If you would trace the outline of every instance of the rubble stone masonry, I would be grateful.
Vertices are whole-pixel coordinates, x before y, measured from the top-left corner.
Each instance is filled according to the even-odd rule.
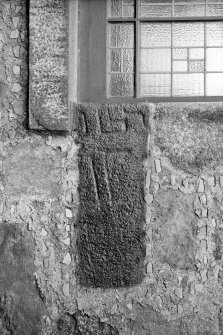
[[[107,243],[116,243],[109,240],[109,221],[105,218],[105,227],[99,212],[99,226],[105,237],[106,247],[100,255],[97,243],[88,244],[92,239],[90,221],[80,224],[82,195],[86,207],[90,194],[83,192],[82,166],[80,162],[83,146],[80,135],[76,131],[62,134],[48,130],[38,131],[28,128],[28,0],[1,0],[0,5],[0,335],[7,335],[200,335],[223,335],[223,148],[223,103],[181,103],[145,104],[150,112],[146,123],[139,115],[134,120],[123,114],[112,130],[125,131],[126,124],[133,128],[141,127],[141,133],[133,132],[135,142],[142,143],[141,149],[146,148],[143,156],[133,162],[129,151],[127,157],[117,153],[110,160],[119,167],[119,177],[110,164],[110,176],[128,180],[130,184],[124,184],[123,193],[128,186],[143,215],[136,225],[136,213],[130,199],[126,199],[125,213],[119,209],[114,213],[118,219],[111,234],[125,233],[124,228],[126,223],[127,234],[123,241],[130,243],[127,252],[120,248],[123,264],[123,275],[135,280],[123,283],[117,273],[118,285],[113,285],[108,278],[115,278],[114,269],[120,270],[121,263],[108,265],[106,277],[96,277],[95,266],[108,260],[112,263],[113,255],[108,253]],[[106,192],[103,176],[102,163],[97,166],[99,194]],[[110,132],[105,113],[102,125],[111,145],[115,138]],[[90,268],[98,285],[86,284],[85,280],[91,278]],[[138,168],[133,170],[134,179],[129,172],[134,164]],[[143,107],[139,105],[134,107],[140,114]],[[98,156],[103,156],[100,145],[97,149]],[[129,137],[125,143],[134,146]],[[81,233],[85,244],[79,244]],[[123,222],[123,215],[127,215],[128,222]],[[146,126],[148,135],[142,138]],[[96,106],[88,106],[91,113]],[[119,190],[114,189],[114,193],[119,197]],[[87,275],[84,271],[89,264]],[[93,258],[95,262],[88,264]],[[114,180],[112,185],[118,185]]]

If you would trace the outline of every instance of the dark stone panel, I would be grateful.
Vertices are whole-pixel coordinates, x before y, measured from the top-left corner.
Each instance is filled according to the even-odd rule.
[[[34,265],[34,260],[32,254],[33,243],[29,236],[25,236],[17,226],[4,223],[1,223],[0,228],[0,318],[2,326],[12,335],[37,335],[41,334],[41,319],[45,309],[44,304],[39,295],[35,282],[33,274],[35,270]]]
[[[30,96],[29,123],[31,129],[43,129],[65,131],[70,129],[70,121],[68,103],[68,65],[69,49],[68,45],[69,27],[69,13],[68,8],[69,4],[69,0],[56,0],[52,1],[44,0],[30,0],[30,15],[29,19],[30,31],[30,52],[29,56],[30,76],[30,83],[29,98]]]
[[[87,104],[76,106],[79,117],[78,133],[81,146],[79,153],[79,168],[80,178],[79,193],[80,203],[78,224],[79,228],[78,246],[79,252],[79,265],[78,274],[81,285],[89,287],[122,287],[134,285],[140,283],[143,277],[143,262],[145,254],[143,226],[145,218],[144,207],[144,184],[143,159],[146,158],[149,108],[147,104],[131,105],[100,105]]]

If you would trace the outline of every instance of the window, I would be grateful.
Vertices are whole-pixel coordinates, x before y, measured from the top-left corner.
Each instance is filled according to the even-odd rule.
[[[220,99],[223,93],[223,1],[218,0],[94,0],[81,0],[80,19],[80,59],[79,76],[80,84],[79,101],[95,101],[111,99],[157,99],[161,98],[168,99],[198,98],[200,100],[213,98]]]

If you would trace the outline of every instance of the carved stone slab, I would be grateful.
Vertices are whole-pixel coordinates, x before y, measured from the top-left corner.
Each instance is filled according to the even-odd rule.
[[[31,129],[39,129],[60,130],[62,131],[69,130],[70,126],[68,102],[68,66],[69,50],[68,46],[69,36],[68,30],[69,22],[68,0],[30,0],[30,15],[29,19],[30,29],[30,53],[29,57],[30,69],[30,76],[29,80],[30,84],[29,93],[30,98],[29,115],[29,124]]]
[[[79,262],[78,276],[81,285],[91,287],[122,287],[134,285],[140,283],[143,277],[143,263],[145,255],[143,225],[145,220],[144,203],[144,182],[143,161],[146,157],[146,147],[148,131],[148,122],[149,108],[147,104],[131,105],[86,104],[77,106],[79,141],[81,145],[79,156],[79,170],[80,176],[79,195],[80,199],[79,220],[79,236],[78,240]]]

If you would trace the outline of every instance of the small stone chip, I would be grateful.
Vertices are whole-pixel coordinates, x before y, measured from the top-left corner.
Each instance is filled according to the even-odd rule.
[[[208,182],[209,186],[210,186],[214,187],[215,185],[215,176],[211,176],[208,178]]]
[[[67,283],[63,285],[62,288],[63,293],[65,296],[69,296],[70,294],[69,288],[69,284]]]
[[[24,115],[25,111],[25,105],[23,101],[18,101],[17,103],[16,101],[13,105],[13,110],[15,114],[20,115]]]
[[[43,228],[42,227],[40,234],[40,235],[44,237],[47,236],[47,231]]]
[[[151,244],[147,244],[146,249],[146,255],[147,257],[151,257],[152,255],[152,245]]]
[[[15,10],[16,14],[19,13],[19,12],[22,8],[22,6],[16,6]]]
[[[22,88],[20,84],[16,83],[15,82],[12,88],[12,90],[15,94],[16,93],[20,92]]]
[[[66,208],[66,217],[68,218],[72,218],[73,217],[72,212],[69,208]]]
[[[207,279],[207,270],[205,269],[203,270],[201,270],[200,273],[202,282],[205,282]]]
[[[147,274],[148,274],[152,275],[153,273],[153,267],[151,262],[150,261],[147,265]]]
[[[71,261],[71,257],[70,253],[67,253],[64,258],[62,262],[63,264],[70,265]]]
[[[219,178],[220,182],[220,186],[223,187],[223,176],[220,176],[220,180]]]
[[[182,288],[180,287],[176,289],[175,292],[176,296],[180,298],[181,300],[183,296]]]
[[[18,17],[15,17],[12,19],[14,27],[17,28],[18,25],[20,20],[20,19],[19,15]]]
[[[161,173],[162,169],[161,168],[161,163],[160,159],[155,159],[155,166],[157,174],[160,173]]]
[[[153,201],[153,194],[151,194],[147,193],[145,197],[145,200],[147,204],[151,204]]]
[[[70,238],[65,238],[67,239],[62,240],[63,243],[69,246],[70,244]]]
[[[17,29],[12,31],[11,30],[10,39],[17,39],[19,36],[19,30]]]
[[[176,185],[176,176],[172,174],[171,177],[171,185],[174,186]]]
[[[13,49],[14,56],[17,58],[19,58],[20,54],[20,46],[15,46]]]
[[[178,314],[182,314],[183,310],[183,308],[179,303],[177,306],[177,312]]]
[[[202,208],[201,214],[203,218],[207,218],[208,216],[208,209],[206,208]]]
[[[204,180],[200,178],[198,182],[198,188],[197,192],[200,193],[204,193],[205,192],[204,181]]]
[[[43,264],[44,268],[48,268],[49,266],[49,259],[48,258],[44,258],[43,260]]]
[[[13,72],[15,75],[19,75],[20,73],[20,66],[16,65],[13,67]]]

